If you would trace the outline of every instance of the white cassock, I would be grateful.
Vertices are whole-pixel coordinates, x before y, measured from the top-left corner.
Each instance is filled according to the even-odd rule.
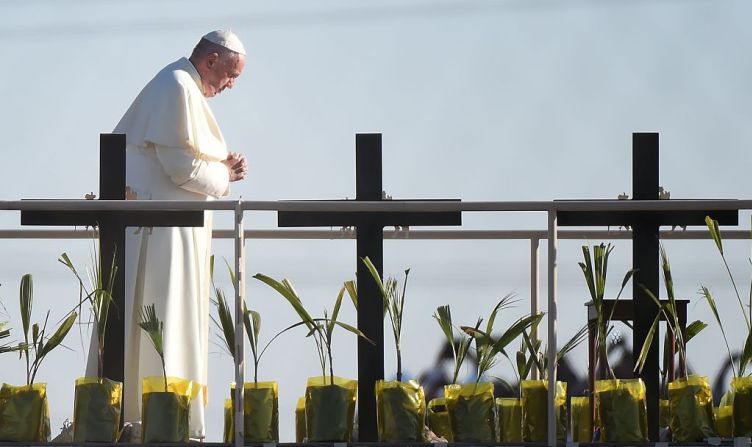
[[[166,375],[189,379],[204,387],[190,405],[190,437],[203,438],[205,434],[204,411],[207,395],[209,300],[209,262],[211,247],[212,215],[206,211],[204,227],[188,228],[175,227],[129,228],[126,234],[126,257],[124,422],[141,421],[141,387],[143,377],[162,375],[161,363],[148,338],[138,325],[140,309],[154,303],[157,315],[164,323]],[[161,70],[144,88],[113,131],[126,134],[127,184],[137,200],[210,200],[229,194],[229,172],[222,162],[227,156],[226,144],[202,91],[200,76],[188,59],[182,58]],[[96,372],[95,350],[91,350],[87,372]]]

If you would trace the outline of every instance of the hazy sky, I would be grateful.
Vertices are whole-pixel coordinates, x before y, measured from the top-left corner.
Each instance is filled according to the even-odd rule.
[[[394,198],[460,198],[464,200],[543,200],[571,198],[612,198],[631,189],[631,132],[660,131],[661,184],[676,198],[748,198],[752,108],[751,30],[748,24],[752,6],[748,1],[521,0],[411,1],[228,1],[218,4],[178,1],[0,1],[3,103],[0,116],[4,161],[0,167],[4,199],[53,197],[79,198],[98,187],[98,134],[111,131],[134,97],[159,69],[189,52],[204,32],[230,27],[243,39],[249,55],[246,69],[235,88],[210,101],[231,149],[246,153],[252,166],[248,180],[233,186],[232,196],[263,200],[354,197],[354,135],[358,132],[383,132],[384,188]],[[386,241],[385,271],[394,274],[412,266],[404,347],[406,368],[414,375],[430,367],[441,334],[429,315],[437,305],[454,302],[457,321],[471,322],[510,290],[518,292],[524,304],[503,318],[506,324],[525,312],[529,293],[529,248],[525,241],[463,242]],[[331,305],[340,284],[354,273],[354,241],[248,241],[248,271],[289,277],[314,310]],[[21,273],[35,273],[37,321],[48,307],[56,320],[76,301],[75,283],[55,260],[62,251],[70,251],[81,265],[87,261],[88,243],[81,241],[4,241],[6,263],[0,273],[0,295],[13,321],[17,321],[17,288]],[[293,437],[292,410],[308,376],[318,373],[315,353],[303,334],[291,334],[264,358],[261,377],[280,381],[281,437],[288,442]],[[730,321],[737,315],[720,262],[710,241],[667,243],[679,295],[696,300],[700,283],[713,286]],[[77,335],[69,340],[71,350],[55,353],[39,373],[51,386],[53,428],[72,415],[73,380],[84,371],[82,349]],[[562,337],[583,325],[586,290],[576,265],[581,241],[562,241],[559,277]],[[249,304],[262,312],[266,337],[293,321],[293,311],[260,285],[249,283]],[[222,399],[232,378],[230,358],[212,353],[210,440],[220,438]],[[544,228],[544,214],[464,215],[465,229]],[[719,331],[711,327],[689,351],[708,361],[693,363],[700,373],[713,374],[721,360]],[[334,372],[352,378],[355,374],[354,340],[341,336]],[[749,243],[729,244],[733,269],[747,290]],[[612,293],[630,261],[630,244],[621,242],[614,255]],[[23,364],[4,357],[0,381],[21,383]],[[274,213],[247,213],[248,228],[274,228]],[[690,305],[690,318],[710,318],[704,303]],[[18,213],[0,214],[5,229],[18,227]],[[230,241],[215,242],[217,256],[232,256]],[[217,227],[229,228],[231,216],[219,214]],[[387,375],[395,367],[387,340]],[[500,365],[496,375],[511,376],[508,366]],[[749,213],[743,213],[741,228],[749,228]],[[583,349],[575,355],[585,371]],[[458,307],[471,299],[479,305]],[[349,308],[344,320],[355,321]]]

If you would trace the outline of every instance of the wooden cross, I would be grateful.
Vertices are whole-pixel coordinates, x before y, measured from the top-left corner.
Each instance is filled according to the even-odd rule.
[[[21,225],[68,226],[90,226],[99,228],[101,251],[101,267],[104,279],[110,276],[110,261],[115,257],[117,269],[113,293],[113,303],[108,316],[104,352],[104,376],[113,380],[122,382],[124,378],[124,337],[125,287],[125,227],[200,227],[204,225],[203,211],[21,211]],[[100,134],[100,175],[99,180],[100,200],[126,200],[126,139],[124,134]]]
[[[660,260],[659,255],[659,229],[660,225],[673,226],[704,225],[705,216],[709,215],[724,225],[738,225],[738,212],[733,210],[699,210],[695,211],[623,211],[606,212],[600,211],[563,211],[557,213],[559,226],[628,226],[632,228],[632,243],[633,268],[637,270],[632,280],[633,288],[633,300],[623,302],[633,306],[634,323],[633,336],[633,361],[637,361],[639,353],[658,309],[656,305],[642,287],[647,287],[657,298],[659,294]],[[659,200],[659,139],[657,133],[634,133],[632,165],[633,200]],[[648,433],[651,440],[658,441],[659,375],[659,337],[655,336],[652,341],[642,374],[638,375],[645,381],[647,396]]]
[[[382,297],[367,269],[359,259],[368,256],[380,274],[383,275],[383,227],[388,226],[438,226],[461,225],[461,212],[278,212],[278,223],[279,227],[314,227],[355,226],[357,234],[357,279],[359,302],[357,313],[357,327],[376,344],[371,344],[362,339],[358,339],[358,416],[359,442],[377,441],[376,408],[374,389],[376,381],[384,378],[384,342]],[[382,134],[356,134],[356,201],[382,201]]]

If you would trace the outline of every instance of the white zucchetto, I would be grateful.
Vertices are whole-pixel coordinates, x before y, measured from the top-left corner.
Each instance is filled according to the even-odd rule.
[[[237,53],[244,55],[246,54],[244,46],[236,34],[228,30],[216,30],[204,35],[202,38]]]

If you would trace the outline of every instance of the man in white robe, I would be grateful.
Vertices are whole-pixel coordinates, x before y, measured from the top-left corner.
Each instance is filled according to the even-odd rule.
[[[227,31],[215,31],[202,37],[190,58],[182,58],[164,68],[147,84],[121,119],[113,133],[126,133],[127,182],[129,199],[146,200],[211,200],[228,195],[230,182],[242,180],[248,171],[244,155],[228,151],[224,139],[206,99],[232,87],[245,66],[245,51],[238,37]],[[206,211],[204,226],[191,228],[174,227],[129,229],[126,239],[125,379],[124,388],[125,422],[141,421],[141,390],[143,377],[162,375],[161,361],[138,324],[140,311],[146,305],[154,304],[157,315],[164,323],[164,346],[167,375],[188,379],[202,387],[190,407],[190,438],[201,439],[205,437],[204,408],[207,398],[209,295],[209,270],[212,224],[211,212]],[[92,362],[90,353],[89,365],[96,372],[96,361]]]

